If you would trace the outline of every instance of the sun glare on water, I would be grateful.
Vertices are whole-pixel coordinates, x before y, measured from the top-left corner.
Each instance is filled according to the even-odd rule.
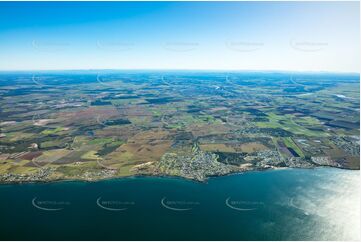
[[[315,182],[311,185],[307,185],[307,187],[303,187],[298,195],[290,200],[290,205],[303,211],[306,216],[311,216],[315,218],[315,226],[317,230],[316,232],[320,238],[336,240],[360,240],[360,190],[359,186],[360,176],[360,171],[339,172],[336,170],[325,173],[319,174]]]

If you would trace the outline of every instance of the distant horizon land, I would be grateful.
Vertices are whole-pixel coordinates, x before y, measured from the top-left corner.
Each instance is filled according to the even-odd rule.
[[[360,72],[350,71],[343,71],[321,70],[317,71],[313,70],[287,70],[273,69],[275,70],[267,69],[253,69],[255,70],[249,69],[160,69],[156,68],[142,69],[131,69],[99,68],[82,69],[30,69],[8,70],[4,70],[0,69],[0,73],[4,73],[27,72],[83,72],[88,71],[93,72],[97,72],[101,71],[106,72],[106,71],[117,72],[128,71],[133,72],[210,72],[208,73],[217,72],[229,72],[233,73],[248,72],[254,72],[258,73],[262,72],[275,73],[296,73],[325,74],[329,73],[330,74],[351,74],[360,75]]]

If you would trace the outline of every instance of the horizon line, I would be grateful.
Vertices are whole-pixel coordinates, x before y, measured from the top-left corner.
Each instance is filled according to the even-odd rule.
[[[4,70],[0,69],[0,72],[48,72],[65,71],[63,72],[70,71],[180,71],[189,72],[193,71],[206,72],[283,72],[306,73],[326,73],[347,74],[355,74],[360,75],[360,70],[359,72],[355,71],[343,71],[321,70],[293,70],[271,69],[172,69],[150,68],[136,68],[128,69],[106,68],[88,68],[80,69],[28,69],[8,70]]]

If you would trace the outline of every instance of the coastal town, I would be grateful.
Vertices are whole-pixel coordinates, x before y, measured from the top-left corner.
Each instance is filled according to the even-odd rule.
[[[61,180],[82,180],[87,181],[132,176],[174,176],[204,182],[210,177],[256,170],[287,168],[313,168],[323,166],[350,169],[359,169],[360,146],[359,139],[359,84],[357,76],[308,75],[296,76],[290,81],[289,74],[247,73],[204,73],[200,74],[180,73],[96,73],[83,72],[75,74],[68,73],[58,74],[49,73],[36,76],[24,74],[1,74],[0,92],[0,183],[43,182]]]

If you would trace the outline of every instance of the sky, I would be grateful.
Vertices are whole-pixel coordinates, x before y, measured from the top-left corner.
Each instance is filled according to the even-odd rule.
[[[0,70],[124,69],[201,70],[269,70],[302,71],[359,72],[360,60],[360,23],[359,2],[0,2]]]

